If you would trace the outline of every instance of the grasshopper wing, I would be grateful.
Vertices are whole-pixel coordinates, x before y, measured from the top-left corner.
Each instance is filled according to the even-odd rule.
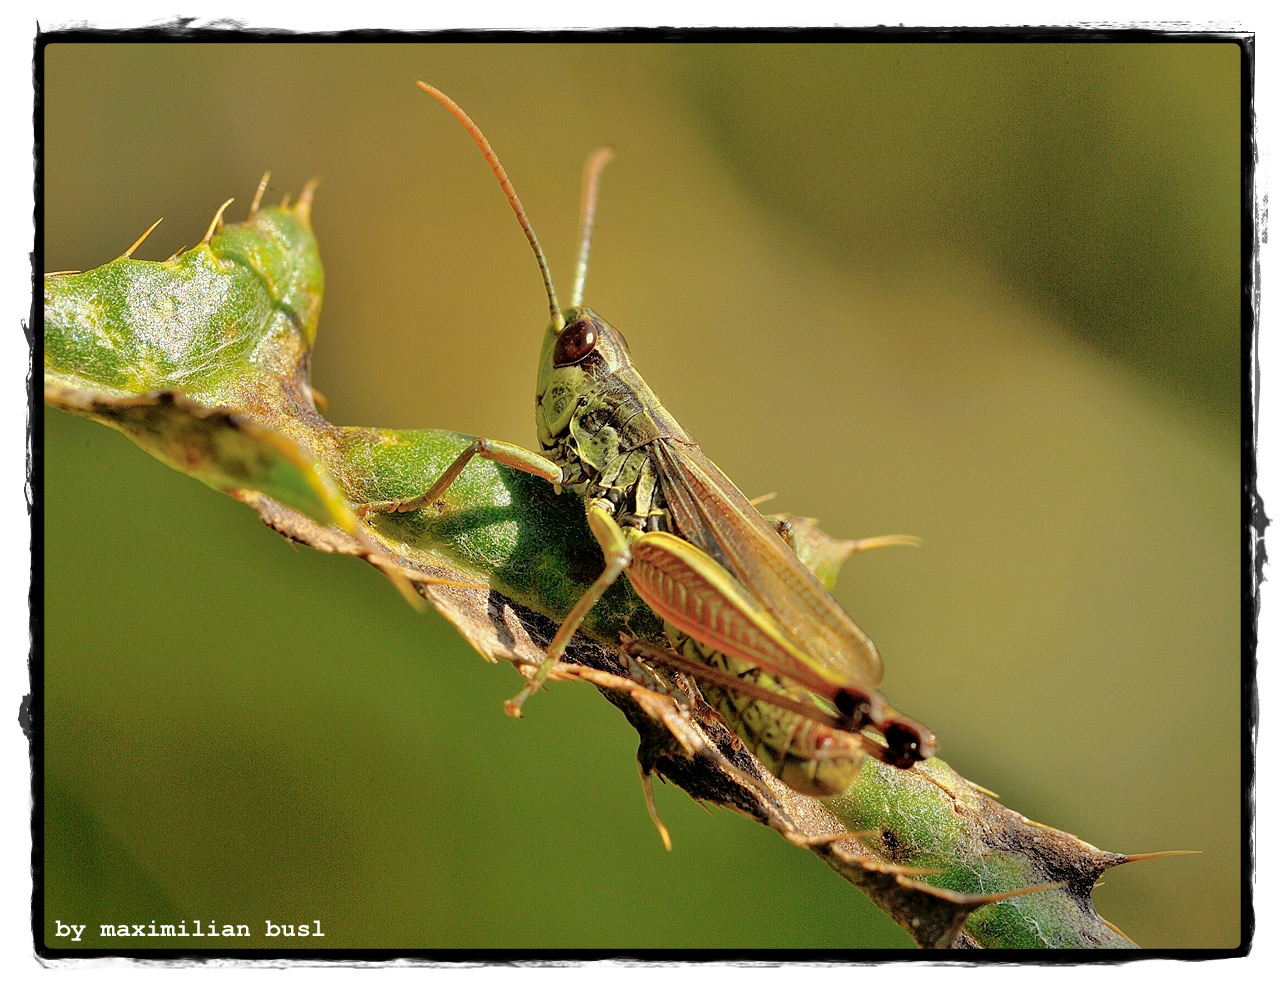
[[[775,530],[736,487],[695,445],[662,439],[653,445],[658,459],[658,475],[675,533],[718,561],[775,620],[799,648],[816,662],[812,664],[773,665],[772,669],[822,694],[835,684],[876,685],[882,677],[882,661],[872,641],[855,623],[793,553]]]

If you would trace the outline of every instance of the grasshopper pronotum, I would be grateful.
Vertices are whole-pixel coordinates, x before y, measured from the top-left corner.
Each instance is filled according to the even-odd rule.
[[[605,557],[605,569],[565,617],[550,645],[544,662],[506,709],[517,716],[524,701],[542,685],[591,607],[623,572],[639,595],[665,622],[672,650],[634,644],[632,652],[666,662],[701,681],[716,707],[773,773],[803,794],[826,795],[845,790],[866,754],[905,769],[934,753],[937,741],[924,726],[893,711],[875,689],[883,668],[873,643],[807,569],[777,531],[707,457],[658,399],[634,367],[625,337],[582,301],[599,175],[612,154],[604,148],[590,157],[585,174],[579,254],[570,308],[560,309],[545,257],[508,176],[479,128],[448,96],[421,82],[468,130],[492,168],[535,253],[547,293],[551,318],[540,355],[536,419],[541,452],[478,437],[422,496],[365,504],[359,512],[406,512],[434,504],[475,454],[544,479],[584,499],[588,524]],[[883,744],[860,732],[869,726],[883,736]]]

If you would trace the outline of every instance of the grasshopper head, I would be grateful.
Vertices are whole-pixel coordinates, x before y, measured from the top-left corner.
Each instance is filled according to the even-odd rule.
[[[551,323],[546,333],[539,363],[537,383],[537,434],[543,446],[549,450],[559,439],[554,437],[565,432],[577,411],[611,375],[632,365],[628,346],[622,334],[589,308],[578,306],[563,310],[560,322]]]
[[[537,384],[537,394],[541,397],[555,390],[580,388],[611,375],[632,364],[628,344],[623,335],[589,307],[579,306],[564,310],[562,327],[551,323],[545,337],[542,349]]]

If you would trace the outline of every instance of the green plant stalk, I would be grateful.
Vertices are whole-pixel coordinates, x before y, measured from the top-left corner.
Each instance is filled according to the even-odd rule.
[[[161,264],[122,257],[91,271],[46,277],[44,341],[46,403],[119,429],[156,458],[254,507],[269,527],[320,549],[359,555],[432,603],[485,657],[536,666],[555,626],[601,569],[601,552],[588,531],[579,501],[555,495],[547,482],[479,459],[450,487],[439,509],[355,521],[353,504],[413,496],[450,464],[471,439],[451,432],[334,426],[317,412],[307,372],[325,280],[310,225],[311,193],[307,188],[294,207],[256,209],[246,222],[223,227],[196,248]],[[908,772],[868,759],[849,790],[821,801],[803,797],[771,779],[706,708],[689,711],[629,678],[616,646],[620,632],[664,645],[659,621],[622,578],[591,612],[560,676],[591,679],[624,713],[641,735],[640,762],[699,798],[722,804],[775,828],[792,843],[808,847],[871,898],[925,947],[1041,948],[1130,947],[1132,942],[1095,913],[1089,894],[1101,873],[1134,857],[1107,853],[1009,811],[935,758]],[[829,587],[853,546],[832,540],[811,524],[795,523],[798,553]],[[505,599],[505,611],[496,616],[492,592]]]

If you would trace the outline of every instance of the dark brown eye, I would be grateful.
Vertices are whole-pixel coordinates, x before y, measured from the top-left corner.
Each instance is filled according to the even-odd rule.
[[[557,339],[553,355],[554,367],[565,367],[579,362],[592,352],[597,343],[597,333],[592,321],[583,317],[564,328]]]

